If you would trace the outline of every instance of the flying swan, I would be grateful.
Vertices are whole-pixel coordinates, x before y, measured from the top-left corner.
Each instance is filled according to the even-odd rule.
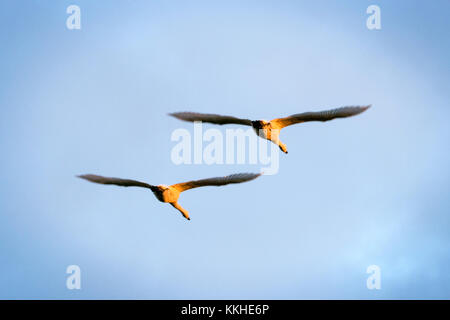
[[[181,192],[194,188],[209,186],[221,186],[225,185],[245,182],[253,180],[260,176],[262,174],[248,173],[241,173],[237,174],[234,174],[222,177],[218,177],[199,180],[193,180],[168,186],[164,185],[158,185],[156,186],[134,180],[116,178],[106,177],[91,174],[79,175],[78,177],[95,183],[116,185],[126,187],[133,186],[147,188],[151,190],[159,201],[169,203],[180,212],[186,219],[190,220],[188,211],[180,206],[177,201]]]
[[[312,121],[319,121],[323,122],[338,118],[344,118],[357,115],[368,109],[371,105],[365,106],[348,106],[330,110],[315,112],[306,112],[292,115],[288,117],[274,119],[270,121],[260,120],[252,121],[252,120],[214,114],[208,114],[189,112],[182,112],[170,113],[169,115],[181,120],[192,122],[199,121],[222,125],[225,124],[237,124],[251,126],[260,137],[271,141],[277,145],[284,153],[288,153],[286,145],[279,140],[279,133],[282,128],[295,124]]]

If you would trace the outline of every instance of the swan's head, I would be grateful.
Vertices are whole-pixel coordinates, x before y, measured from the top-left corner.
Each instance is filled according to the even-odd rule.
[[[156,186],[151,186],[150,189],[151,189],[153,193],[158,194],[162,193],[169,188],[167,187],[169,186],[163,185],[158,185]]]
[[[265,120],[258,120],[254,121],[251,121],[252,125],[252,127],[256,130],[262,129],[264,126],[268,124],[269,123]]]

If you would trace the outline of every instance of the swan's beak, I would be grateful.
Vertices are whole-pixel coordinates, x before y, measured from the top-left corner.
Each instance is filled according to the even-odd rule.
[[[188,212],[183,212],[182,214],[187,220],[191,220]]]
[[[288,154],[288,151],[286,146],[282,145],[279,146],[279,147],[281,151],[285,153],[286,154]]]

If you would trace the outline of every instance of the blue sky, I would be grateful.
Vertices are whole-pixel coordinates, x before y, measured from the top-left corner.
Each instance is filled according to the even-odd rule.
[[[239,299],[243,298],[280,299],[371,299],[450,298],[450,257],[449,142],[450,26],[448,1],[301,1],[224,1],[220,2],[200,1],[4,1],[0,13],[0,106],[0,175],[0,298],[19,299],[108,299]],[[154,184],[169,184],[194,179],[246,171],[259,172],[258,165],[176,165],[171,162],[171,133],[178,128],[192,129],[192,125],[166,116],[168,112],[189,110],[268,119],[300,112],[357,104],[373,104],[372,108],[358,117],[324,123],[311,123],[285,128],[281,139],[288,145],[289,155],[280,154],[280,173],[240,185],[192,190],[181,195],[179,203],[190,211],[192,221],[186,222],[171,206],[158,202],[148,190],[95,185],[73,177],[78,174],[91,173],[137,179]],[[366,8],[372,4],[380,5],[382,30],[366,29]],[[66,8],[72,3],[81,7],[81,30],[66,29]],[[66,289],[66,267],[73,264],[81,266],[81,290]],[[366,289],[367,267],[374,264],[381,267],[381,290]]]

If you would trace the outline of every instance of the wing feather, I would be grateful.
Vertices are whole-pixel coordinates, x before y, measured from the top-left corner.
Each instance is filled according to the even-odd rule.
[[[87,180],[91,182],[108,185],[116,185],[126,187],[134,186],[135,187],[142,187],[152,189],[156,187],[143,182],[127,179],[123,179],[111,177],[105,177],[97,175],[90,174],[86,174],[84,175],[80,175],[77,177]]]
[[[251,120],[247,119],[238,118],[230,116],[226,116],[214,114],[208,114],[189,112],[177,112],[175,113],[170,113],[169,115],[181,120],[190,122],[199,121],[205,122],[222,125],[225,124],[236,124],[252,126]]]
[[[261,175],[261,173],[257,174],[253,173],[240,173],[238,174],[234,174],[222,177],[218,177],[199,180],[195,180],[187,182],[177,184],[170,186],[181,192],[194,188],[206,186],[223,186],[223,185],[239,183],[250,181],[255,179]]]
[[[370,105],[366,106],[348,106],[330,110],[315,112],[308,112],[297,114],[295,114],[285,118],[278,118],[271,121],[270,122],[273,128],[280,129],[290,125],[304,122],[315,121],[327,121],[338,118],[344,118],[354,116],[363,112],[368,109]]]

